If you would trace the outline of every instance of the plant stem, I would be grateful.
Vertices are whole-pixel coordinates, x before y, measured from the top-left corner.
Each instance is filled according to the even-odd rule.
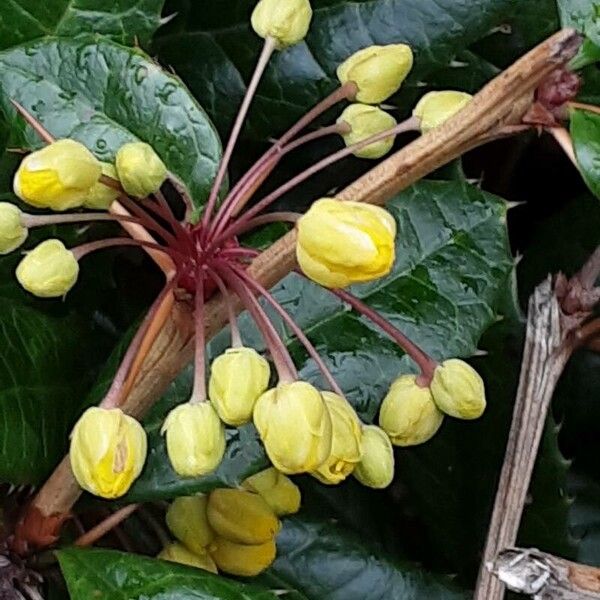
[[[252,288],[266,299],[287,324],[305,348],[320,370],[331,388],[331,390],[343,398],[344,394],[314,346],[289,314],[276,300],[273,295],[244,271],[232,266],[231,268]]]
[[[232,130],[225,150],[222,158],[220,162],[218,171],[212,187],[208,201],[204,211],[202,222],[202,232],[207,231],[220,189],[224,179],[234,148],[240,133],[250,105],[263,74],[270,58],[275,49],[275,40],[270,37],[266,37],[264,44],[252,77],[247,89]]]
[[[175,249],[162,246],[158,244],[129,238],[109,238],[84,244],[71,249],[77,260],[79,260],[88,254],[95,251],[113,247],[128,246],[134,246],[144,248],[149,248],[169,255],[175,262],[180,262],[188,257]]]
[[[107,213],[79,213],[67,214],[45,215],[37,215],[22,213],[21,220],[24,226],[31,228],[49,225],[55,225],[73,223],[79,223],[103,221],[112,221],[127,222],[141,224],[141,220],[135,217],[115,215]]]
[[[120,509],[113,513],[93,528],[79,537],[74,543],[75,546],[84,547],[91,546],[114,528],[134,513],[142,504],[131,504]]]
[[[207,397],[206,390],[206,376],[205,353],[206,338],[205,333],[205,311],[204,288],[204,280],[205,272],[201,266],[197,268],[196,283],[195,312],[194,311],[195,333],[194,383],[190,403],[197,403],[206,401]]]
[[[283,222],[296,223],[302,215],[301,213],[286,211],[280,211],[257,216],[249,220],[233,225],[228,230],[229,232],[228,239],[235,236],[238,236],[246,232],[265,224]]]
[[[231,347],[236,348],[242,347],[243,345],[231,296],[227,287],[221,277],[211,268],[209,266],[207,270],[209,275],[217,285],[220,291],[226,306],[230,328],[231,342]]]
[[[344,290],[338,289],[330,289],[329,291],[337,296],[358,312],[369,319],[379,327],[402,348],[419,367],[421,371],[422,379],[417,378],[417,383],[423,387],[429,385],[435,369],[439,364],[427,354],[404,334],[381,315],[350,293]]]

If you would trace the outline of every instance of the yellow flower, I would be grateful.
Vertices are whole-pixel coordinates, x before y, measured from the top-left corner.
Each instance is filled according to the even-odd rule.
[[[208,522],[217,535],[230,541],[242,544],[261,544],[273,539],[279,531],[281,525],[279,520],[273,511],[260,495],[244,490],[222,488],[214,490],[209,496],[207,508]]]
[[[226,444],[224,427],[213,407],[207,401],[197,403],[185,403],[171,410],[162,427],[161,433],[166,434],[166,442],[168,455],[173,468],[181,477],[196,477],[207,474],[215,470],[221,462],[225,449]]]
[[[5,202],[0,202],[0,255],[8,254],[22,245],[28,236],[28,230],[22,221],[22,213],[20,209],[13,204]]]
[[[338,484],[351,474],[355,467],[360,461],[362,453],[361,444],[362,434],[360,421],[353,408],[343,397],[331,392],[322,392],[323,397],[330,414],[332,422],[332,445],[331,454],[323,464],[311,474],[325,484]]]
[[[404,44],[393,44],[383,46],[373,45],[356,52],[338,66],[337,73],[338,78],[342,84],[352,80],[358,86],[357,101],[369,104],[377,104],[387,99],[398,90],[412,68],[413,62],[413,55],[410,47]]]
[[[363,453],[361,461],[356,467],[352,475],[361,483],[366,486],[377,489],[382,489],[390,485],[393,479],[394,473],[394,458],[393,449],[389,438],[385,432],[377,426],[363,426],[362,447]]]
[[[119,195],[118,191],[100,182],[96,182],[90,189],[86,195],[83,204],[85,208],[97,210],[107,210]],[[118,178],[115,167],[109,163],[101,163],[102,173],[103,174],[117,180]]]
[[[312,10],[309,0],[259,0],[251,16],[251,23],[254,30],[261,38],[271,37],[275,40],[278,48],[282,48],[293,45],[303,40],[308,31],[312,15]]]
[[[179,497],[172,502],[166,514],[166,524],[173,535],[191,551],[197,554],[205,553],[205,547],[214,539],[214,533],[208,522],[207,513],[208,498],[202,494],[197,496]]]
[[[431,383],[431,390],[434,401],[440,410],[449,415],[457,418],[470,420],[479,418],[483,413],[486,407],[485,390],[483,381],[479,374],[467,363],[458,359],[450,359],[445,361],[435,369],[433,379]]]
[[[351,127],[351,131],[342,136],[347,147],[363,141],[372,136],[383,132],[394,127],[397,123],[393,117],[379,108],[363,104],[356,103],[348,106],[338,118],[337,123],[345,122]],[[380,158],[389,152],[394,143],[395,136],[394,135],[373,143],[353,152],[354,155],[361,158],[374,159]]]
[[[301,498],[301,494],[299,488],[286,476],[273,467],[270,467],[248,478],[242,482],[242,487],[248,490],[259,494],[263,499],[271,508],[277,516],[289,515],[297,513],[300,508]]]
[[[437,127],[453,116],[468,104],[473,99],[471,95],[463,92],[455,91],[442,91],[438,92],[429,92],[422,97],[413,110],[413,116],[420,120],[420,128],[423,133]]]
[[[101,174],[101,164],[85,146],[73,140],[63,138],[25,157],[15,175],[13,185],[15,194],[24,201],[36,207],[62,211],[81,206],[89,190],[98,180]]]
[[[252,348],[229,348],[225,353],[216,358],[212,364],[209,385],[209,397],[220,418],[226,423],[233,426],[238,426],[250,421],[255,402],[268,386],[270,375],[269,363]]]
[[[158,554],[157,558],[164,560],[202,569],[217,574],[218,572],[217,567],[214,561],[206,551],[199,553],[192,552],[182,544],[177,542],[171,542]]]
[[[92,407],[85,411],[76,424],[72,432],[69,456],[73,474],[81,487],[94,495],[109,499],[117,498],[124,495],[141,472],[146,458],[147,446],[146,434],[140,423],[119,409],[108,409]]]
[[[415,375],[402,375],[393,382],[381,406],[379,420],[380,426],[389,436],[393,444],[400,446],[414,446],[425,442],[432,438],[439,429],[443,421],[444,415],[438,409],[433,399],[430,388],[417,385]]]
[[[307,212],[297,222],[298,237],[296,251],[297,260],[303,272],[312,280],[328,288],[343,288],[354,283],[370,281],[385,276],[392,269],[395,257],[395,246],[396,224],[394,218],[385,209],[372,205],[348,201],[341,201],[331,198],[324,198],[315,202]]]
[[[329,456],[331,448],[331,418],[321,395],[317,389],[305,382],[298,381],[291,383],[280,383],[277,387],[266,392],[257,400],[254,410],[254,423],[259,433],[272,464],[280,471],[287,474],[310,472],[319,467]]]
[[[116,168],[120,182],[127,193],[135,197],[144,198],[158,191],[164,182],[168,174],[166,166],[151,146],[142,142],[131,142],[121,146],[116,155]]]
[[[209,547],[209,551],[219,570],[229,574],[245,577],[252,577],[257,575],[263,571],[272,564],[276,556],[276,546],[274,540],[270,540],[262,544],[254,545],[239,544],[218,536]]]
[[[64,296],[76,283],[79,271],[79,264],[72,252],[66,248],[60,240],[50,239],[39,244],[22,259],[16,270],[16,277],[23,288],[38,297],[47,298]]]

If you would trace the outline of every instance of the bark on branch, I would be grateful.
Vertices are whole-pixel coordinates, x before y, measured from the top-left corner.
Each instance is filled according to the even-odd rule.
[[[505,126],[519,125],[524,114],[532,104],[534,90],[554,69],[563,65],[577,52],[581,38],[572,30],[563,30],[542,43],[485,86],[465,109],[440,127],[427,133],[383,162],[338,194],[340,198],[382,204],[399,192],[446,163],[480,144],[513,132]],[[140,417],[164,391],[170,382],[191,359],[193,330],[191,316],[186,306],[176,303],[173,313],[146,360],[135,385],[125,403],[124,411]],[[80,491],[72,476],[68,461],[64,459],[34,499],[20,528],[22,540],[32,545],[47,545],[78,498]],[[295,232],[290,232],[258,257],[250,268],[251,274],[265,287],[270,288],[295,268]],[[227,316],[223,302],[217,296],[207,306],[206,333],[209,339],[224,326]]]

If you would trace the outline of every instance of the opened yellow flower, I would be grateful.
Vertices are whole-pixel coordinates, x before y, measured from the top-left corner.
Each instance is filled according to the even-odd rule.
[[[338,66],[337,73],[338,78],[342,84],[352,81],[358,85],[357,101],[368,104],[377,104],[387,99],[398,90],[412,68],[413,62],[413,54],[411,48],[404,44],[392,44],[383,46],[373,45],[358,51],[351,56]]]
[[[382,489],[390,485],[393,479],[394,473],[394,455],[392,445],[388,436],[383,430],[375,426],[364,426],[362,432],[362,456],[361,461],[355,468],[352,475],[361,483],[366,486],[376,489]]]
[[[131,142],[124,145],[117,151],[115,164],[118,177],[125,191],[135,197],[144,198],[158,191],[166,179],[168,172],[165,164],[150,145],[142,142]]]
[[[445,416],[437,407],[433,399],[430,388],[417,385],[415,375],[402,375],[393,382],[381,406],[379,420],[380,426],[389,436],[393,444],[400,446],[411,446],[423,443],[432,438],[439,429]]]
[[[146,434],[140,423],[117,408],[109,409],[91,407],[85,411],[76,424],[72,432],[69,456],[72,470],[77,481],[83,489],[95,495],[109,499],[117,498],[124,495],[141,472],[146,458],[147,446]]]
[[[242,487],[248,490],[259,494],[263,499],[271,508],[277,516],[281,516],[295,514],[300,509],[301,495],[299,488],[286,476],[273,467],[270,467],[248,478],[242,482]]]
[[[468,104],[472,98],[471,94],[457,91],[440,91],[438,92],[429,92],[422,97],[413,110],[413,116],[419,119],[420,123],[420,131],[426,132],[437,127],[453,116]]]
[[[220,571],[230,574],[245,577],[252,577],[257,575],[270,566],[275,559],[276,555],[276,547],[274,539],[261,544],[249,545],[236,543],[221,537],[217,537],[209,547],[210,554]]]
[[[346,123],[351,127],[351,131],[342,135],[346,146],[351,146],[394,127],[397,123],[393,117],[379,108],[364,104],[356,103],[348,106],[338,118],[337,123]],[[355,156],[362,158],[375,159],[382,157],[390,151],[394,143],[395,135],[370,144],[353,152]]]
[[[99,210],[107,210],[111,205],[119,196],[119,192],[101,182],[96,182],[90,189],[86,195],[83,204],[84,208]],[[118,180],[116,168],[111,163],[101,163],[102,173],[103,174],[115,180]]]
[[[209,397],[219,416],[226,423],[233,426],[239,426],[250,421],[255,402],[268,386],[270,375],[269,363],[252,348],[241,347],[228,349],[214,360],[211,367],[211,373],[209,383]]]
[[[79,271],[79,265],[73,253],[65,247],[61,241],[56,239],[50,239],[39,244],[22,259],[16,270],[16,277],[24,289],[41,298],[62,297],[76,284]]]
[[[13,204],[5,202],[0,202],[0,255],[8,254],[22,245],[28,236],[28,229],[23,223],[21,210]]]
[[[280,529],[281,523],[273,511],[260,495],[244,490],[223,488],[214,490],[209,496],[207,508],[207,516],[209,524],[218,536],[240,544],[261,544],[273,539]]]
[[[433,379],[431,383],[431,391],[434,401],[439,409],[449,415],[457,418],[470,420],[479,418],[483,413],[486,407],[486,403],[484,383],[478,372],[465,362],[459,359],[450,359],[445,361],[435,369]]]
[[[89,190],[98,180],[101,174],[101,164],[85,146],[73,140],[63,139],[52,143],[40,150],[36,151],[25,157],[15,175],[13,185],[15,194],[24,201],[36,207],[62,211],[81,206]]]
[[[185,403],[174,408],[168,415],[160,432],[166,435],[167,452],[173,469],[182,477],[196,477],[207,474],[215,470],[222,460],[226,444],[224,425],[220,420],[215,410],[209,402],[200,402],[196,403]]]
[[[296,248],[297,260],[303,272],[312,280],[328,288],[343,288],[355,283],[370,281],[386,275],[392,269],[395,257],[395,246],[396,224],[391,214],[383,208],[367,204],[348,201],[341,201],[331,198],[324,198],[315,202],[307,212],[297,222],[298,238]]]
[[[214,533],[208,522],[207,513],[208,497],[203,495],[198,496],[178,497],[171,504],[166,514],[166,524],[173,535],[190,550],[201,555],[214,537]]]
[[[361,441],[362,437],[361,424],[355,411],[345,398],[331,392],[321,392],[324,399],[332,420],[332,443],[331,454],[322,465],[311,474],[325,484],[338,484],[351,474],[357,463],[361,461],[362,452]]]
[[[329,456],[331,448],[331,419],[322,396],[318,390],[306,382],[297,381],[292,383],[280,383],[277,387],[266,392],[257,400],[253,413],[254,422],[272,464],[280,471],[287,474],[310,472],[319,467]]]
[[[309,0],[259,0],[251,16],[251,23],[254,30],[261,38],[271,37],[275,40],[278,48],[282,48],[293,45],[301,41],[307,34],[312,16],[312,10]]]
[[[181,564],[205,570],[217,574],[218,572],[217,566],[211,556],[205,551],[199,553],[193,552],[179,542],[172,542],[166,546],[157,556],[159,559]]]

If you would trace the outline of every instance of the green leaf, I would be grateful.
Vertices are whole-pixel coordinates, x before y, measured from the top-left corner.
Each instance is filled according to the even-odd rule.
[[[160,15],[165,0],[4,0],[2,8],[2,17],[0,21],[0,51],[47,35],[73,36],[83,33],[95,33],[105,35],[121,43],[133,43],[136,39],[145,44],[160,24]]]
[[[0,53],[0,106],[12,128],[11,145],[18,147],[35,147],[41,145],[32,129],[25,125],[10,103],[11,98],[23,105],[56,137],[71,137],[82,142],[102,160],[111,162],[117,149],[125,142],[140,139],[151,144],[168,166],[188,187],[198,206],[202,205],[210,189],[220,155],[220,143],[208,117],[177,78],[165,72],[140,50],[130,49],[102,39],[58,39],[48,38]]]
[[[87,550],[71,548],[57,551],[60,566],[67,582],[71,600],[131,600],[135,599],[144,600],[276,600],[278,595],[266,589],[236,581],[195,568],[126,553],[106,550]]]
[[[406,85],[410,86],[427,79],[428,74],[449,64],[455,54],[484,36],[512,10],[514,0],[473,0],[467,3],[457,0],[374,0],[367,2],[317,0],[313,2],[314,16],[306,41],[275,55],[254,103],[247,130],[248,134],[259,139],[267,139],[282,130],[338,85],[335,75],[336,67],[354,51],[372,44],[409,43],[416,54],[415,67]],[[188,83],[223,133],[228,129],[244,91],[259,50],[261,41],[249,28],[249,16],[253,5],[243,0],[213,0],[210,4],[185,1],[172,4],[180,14],[165,30],[165,35],[157,41],[156,47],[162,60],[173,67]]]
[[[600,115],[581,110],[576,110],[571,113],[571,122],[570,129],[576,156],[583,178],[590,189],[596,196],[600,198]]]
[[[448,578],[434,576],[411,564],[397,561],[368,547],[363,538],[349,534],[345,528],[327,521],[312,520],[296,517],[285,520],[277,539],[277,560],[257,581],[300,591],[307,600],[379,600],[397,598],[404,600],[458,600],[469,597],[452,584]]]

